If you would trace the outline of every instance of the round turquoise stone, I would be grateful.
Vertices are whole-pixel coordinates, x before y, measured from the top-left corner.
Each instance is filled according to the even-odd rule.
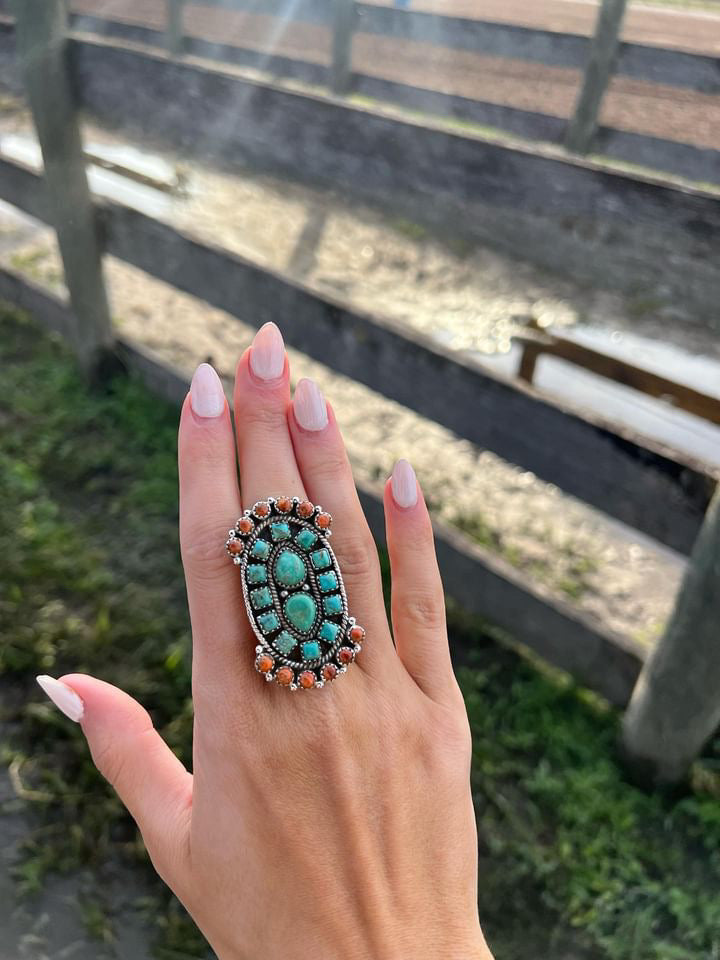
[[[274,564],[274,575],[276,580],[284,586],[293,587],[302,583],[306,578],[307,573],[304,561],[293,550],[282,550],[277,557]]]
[[[287,619],[299,632],[307,632],[313,625],[315,621],[317,609],[315,601],[312,596],[305,593],[298,593],[289,597],[284,604],[284,612]]]

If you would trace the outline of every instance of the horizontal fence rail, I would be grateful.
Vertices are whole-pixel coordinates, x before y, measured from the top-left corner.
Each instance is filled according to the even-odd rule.
[[[237,255],[199,241],[172,226],[116,203],[97,203],[108,253],[257,327],[279,315],[285,317],[286,342],[323,363],[331,359],[333,368],[444,426],[481,447],[489,449],[612,516],[685,554],[691,550],[718,477],[710,468],[642,442],[631,433],[547,401],[530,389],[493,376],[477,363],[461,359],[398,324],[361,313]],[[42,178],[38,173],[16,162],[0,159],[0,197],[43,221],[49,219]],[[335,345],[329,357],[327,343]]]

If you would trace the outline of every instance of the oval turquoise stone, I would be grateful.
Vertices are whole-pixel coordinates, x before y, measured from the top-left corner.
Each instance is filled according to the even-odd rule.
[[[305,593],[298,593],[289,597],[286,601],[284,607],[284,612],[287,619],[298,631],[305,632],[312,627],[316,617],[317,607],[313,597]]]
[[[274,564],[274,571],[275,579],[284,586],[292,587],[300,584],[305,580],[307,572],[304,561],[293,550],[282,550],[277,557]]]

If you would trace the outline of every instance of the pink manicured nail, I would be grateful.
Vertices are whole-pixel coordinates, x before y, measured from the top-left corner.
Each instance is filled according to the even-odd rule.
[[[293,400],[293,408],[298,424],[307,431],[319,431],[325,428],[328,423],[327,410],[325,401],[321,391],[314,381],[304,378],[299,381],[296,387]]]
[[[250,365],[253,373],[262,380],[274,380],[282,376],[285,363],[285,350],[283,338],[278,327],[271,321],[262,326],[255,336],[250,353]]]
[[[196,370],[191,383],[190,395],[192,408],[196,415],[203,418],[215,418],[223,413],[225,406],[225,396],[221,382],[216,372],[212,366],[203,362]]]
[[[74,722],[78,722],[82,719],[84,712],[84,704],[82,700],[71,688],[61,681],[46,675],[36,676],[36,681],[56,707],[66,716]]]
[[[417,502],[417,482],[415,473],[410,463],[404,459],[399,459],[394,466],[391,478],[391,486],[393,497],[397,505],[404,508],[413,507]]]

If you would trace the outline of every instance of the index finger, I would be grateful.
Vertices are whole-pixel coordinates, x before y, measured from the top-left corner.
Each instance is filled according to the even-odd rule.
[[[247,684],[247,662],[253,642],[244,610],[237,572],[227,555],[225,547],[229,529],[242,512],[238,485],[234,438],[228,406],[219,377],[208,364],[201,364],[195,374],[181,414],[178,442],[180,502],[180,539],[193,635],[193,685],[198,692],[207,687],[217,692],[217,686]]]

